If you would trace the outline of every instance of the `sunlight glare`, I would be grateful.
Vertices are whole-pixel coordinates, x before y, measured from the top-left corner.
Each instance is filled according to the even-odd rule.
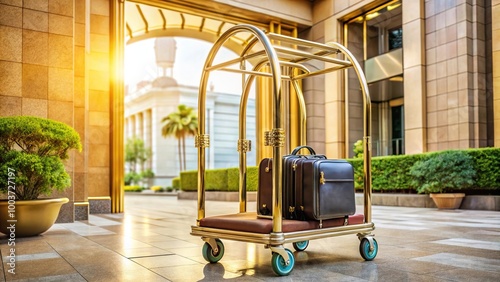
[[[196,39],[181,37],[175,37],[177,45],[175,62],[173,69],[173,76],[179,85],[199,87],[202,69],[212,44],[208,42]],[[159,74],[156,66],[154,45],[155,43],[155,38],[151,38],[125,46],[125,82],[131,92],[135,91],[137,83],[145,80],[150,81],[154,80]],[[208,85],[214,85],[214,91],[218,92],[241,95],[241,75],[233,73],[223,72],[214,72],[210,76]],[[236,57],[236,54],[228,49],[223,47],[217,54],[216,61],[228,60]]]

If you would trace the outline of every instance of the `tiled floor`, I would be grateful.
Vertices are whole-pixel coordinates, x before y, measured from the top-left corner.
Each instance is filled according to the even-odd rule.
[[[311,241],[306,251],[294,253],[296,261],[294,269],[288,277],[277,277],[271,269],[271,253],[261,245],[225,240],[225,255],[219,263],[209,264],[203,258],[201,252],[203,242],[200,238],[189,235],[191,226],[196,221],[196,201],[178,200],[174,197],[148,196],[134,196],[126,195],[126,213],[120,214],[92,215],[88,221],[56,225],[43,235],[31,238],[17,238],[15,248],[16,256],[15,275],[8,273],[9,248],[5,236],[1,237],[1,253],[3,260],[0,281],[217,281],[228,280],[251,281],[427,281],[500,281],[500,213],[489,211],[442,211],[434,209],[373,206],[373,220],[376,225],[375,235],[379,245],[379,253],[373,262],[365,262],[358,253],[359,241],[355,235],[336,237]],[[232,213],[238,210],[238,203],[224,202],[207,202],[207,215]],[[250,202],[249,207],[256,206]]]

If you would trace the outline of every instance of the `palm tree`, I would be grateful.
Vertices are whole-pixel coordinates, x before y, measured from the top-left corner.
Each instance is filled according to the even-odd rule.
[[[185,138],[189,136],[194,136],[197,134],[198,124],[198,118],[194,109],[182,104],[178,106],[177,111],[171,113],[167,116],[162,119],[162,123],[164,124],[162,128],[162,136],[166,138],[169,136],[174,136],[178,141],[178,149],[180,169],[182,171],[186,169],[186,161],[185,142]]]

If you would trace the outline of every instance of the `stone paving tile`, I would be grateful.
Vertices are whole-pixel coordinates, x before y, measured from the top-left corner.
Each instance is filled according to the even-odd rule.
[[[75,268],[62,257],[56,258],[39,259],[29,260],[23,260],[15,262],[15,274],[5,273],[6,281],[11,281],[21,279],[26,279],[42,277],[53,276],[58,276],[73,275],[78,274]],[[7,268],[9,266],[4,266]]]
[[[144,248],[121,249],[119,249],[114,251],[125,257],[130,259],[135,258],[150,257],[164,255],[168,255],[173,254],[170,252],[159,248],[153,247],[148,247]]]
[[[277,281],[493,281],[498,281],[500,274],[500,212],[459,210],[445,211],[434,209],[373,206],[373,217],[376,227],[374,232],[380,251],[374,261],[365,262],[359,254],[359,241],[355,235],[327,238],[311,241],[306,251],[294,252],[295,266],[291,274],[285,277],[276,276],[271,267],[271,251],[258,244],[224,240],[225,254],[219,263],[211,264],[204,260],[201,250],[204,243],[201,238],[190,235],[191,227],[196,222],[197,202],[192,200],[178,200],[173,197],[148,196],[146,201],[142,196],[126,195],[125,214],[90,215],[89,220],[66,224],[57,224],[44,234],[30,238],[20,238],[16,243],[16,276],[7,274],[6,257],[8,253],[6,237],[0,237],[0,250],[2,258],[0,281],[56,281]],[[206,216],[238,212],[238,204],[232,202],[206,201]],[[255,211],[255,203],[249,202],[248,211]],[[293,250],[291,244],[285,244],[286,248]]]

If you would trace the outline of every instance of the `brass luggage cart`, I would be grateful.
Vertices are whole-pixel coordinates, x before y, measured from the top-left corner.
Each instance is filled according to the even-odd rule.
[[[295,260],[292,252],[283,245],[292,242],[295,250],[302,251],[306,249],[310,240],[350,234],[357,234],[360,241],[360,254],[366,260],[373,260],[378,253],[378,245],[371,232],[375,229],[371,213],[371,144],[370,140],[371,128],[371,103],[365,77],[359,64],[347,48],[335,42],[323,44],[272,33],[266,33],[251,25],[238,25],[229,29],[219,37],[208,54],[201,77],[198,106],[199,124],[198,134],[195,138],[195,145],[198,149],[198,213],[196,226],[192,226],[191,235],[201,237],[205,242],[202,251],[204,258],[211,263],[219,262],[224,253],[224,246],[221,239],[263,244],[272,251],[271,265],[277,275],[287,275],[293,270]],[[257,76],[271,78],[272,93],[258,93],[257,95],[272,94],[272,129],[265,132],[265,145],[272,146],[273,160],[282,160],[285,140],[282,89],[282,81],[287,81],[296,91],[300,109],[304,116],[299,125],[305,130],[305,105],[298,81],[304,78],[353,67],[358,78],[363,98],[364,124],[364,214],[357,214],[346,218],[327,220],[320,222],[282,219],[282,161],[272,162],[273,206],[272,220],[259,218],[255,212],[247,212],[246,187],[246,154],[250,149],[250,140],[246,140],[246,105],[251,86]],[[214,71],[225,71],[241,73],[243,78],[243,91],[240,102],[239,121],[239,138],[237,146],[239,153],[239,212],[235,214],[205,217],[205,173],[206,149],[209,145],[209,135],[205,132],[206,94],[209,73]],[[215,56],[223,45],[235,34],[248,36],[247,43],[239,57],[220,63],[214,64]],[[253,65],[252,69],[247,69],[247,62]]]

